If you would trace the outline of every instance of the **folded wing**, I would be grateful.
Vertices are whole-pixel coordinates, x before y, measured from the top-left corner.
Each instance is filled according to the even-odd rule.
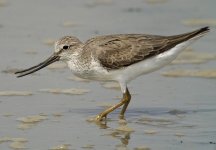
[[[97,57],[98,61],[100,62],[102,66],[109,70],[113,70],[118,69],[129,66],[133,64],[157,55],[164,52],[169,50],[179,44],[194,37],[203,35],[205,33],[209,31],[209,27],[205,27],[192,32],[187,33],[179,35],[171,36],[159,36],[155,35],[135,34],[127,34],[113,35],[101,36],[93,38],[87,41],[85,47],[84,46],[84,51],[88,51],[95,54],[93,55]]]

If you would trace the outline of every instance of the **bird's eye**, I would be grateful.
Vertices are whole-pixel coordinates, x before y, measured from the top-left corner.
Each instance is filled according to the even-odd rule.
[[[63,49],[67,50],[69,47],[70,46],[65,45],[64,44]]]

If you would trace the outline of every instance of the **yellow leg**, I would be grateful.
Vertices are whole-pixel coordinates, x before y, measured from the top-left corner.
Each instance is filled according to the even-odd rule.
[[[131,97],[131,96],[127,88],[126,87],[126,91],[123,95],[123,97],[120,102],[113,106],[105,110],[98,115],[97,114],[96,120],[101,121],[105,116],[105,119],[107,115],[111,112],[118,108],[124,104],[124,105],[120,114],[120,117],[123,118],[124,118],[124,114],[130,101]]]
[[[120,119],[124,119],[124,113],[125,113],[128,106],[130,102],[131,98],[131,96],[128,90],[128,88],[126,88],[126,92],[127,100],[124,104],[124,105],[120,113],[119,119],[120,117]]]

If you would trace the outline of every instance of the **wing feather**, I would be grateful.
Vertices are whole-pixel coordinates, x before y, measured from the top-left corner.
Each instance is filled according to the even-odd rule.
[[[201,29],[191,32],[183,34],[172,36],[159,36],[155,35],[135,34],[125,34],[115,35],[99,36],[91,39],[86,42],[84,47],[84,51],[92,53],[93,56],[100,62],[102,66],[109,70],[119,69],[133,64],[149,58],[164,52],[170,49],[178,44],[196,36],[201,35],[208,31],[210,29],[206,28],[201,28]]]
[[[159,36],[153,36],[153,37],[135,34],[131,35],[122,35],[102,36],[98,37],[88,40],[84,48],[86,50],[91,50],[91,51],[95,57],[96,55],[98,60],[101,64],[101,65],[109,70],[122,68],[138,62],[143,60],[150,56],[158,54],[163,47],[167,44],[168,40]]]

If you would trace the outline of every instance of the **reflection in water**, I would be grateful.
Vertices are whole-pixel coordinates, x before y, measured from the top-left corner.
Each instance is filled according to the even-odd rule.
[[[88,118],[86,122],[93,123],[100,128],[98,129],[104,129],[108,131],[108,133],[103,135],[108,136],[114,137],[113,138],[113,139],[118,141],[118,144],[115,145],[115,148],[118,149],[126,150],[130,140],[131,134],[134,130],[131,128],[127,126],[127,121],[123,119],[118,120],[120,121],[114,120],[113,120],[106,118],[105,120],[101,121],[96,121],[94,117],[92,118]],[[117,128],[113,128],[107,125],[112,123],[114,122],[118,122],[118,126]]]
[[[127,114],[129,120],[119,119],[121,120],[112,119],[108,118],[100,122],[95,122],[94,119],[96,118],[88,119],[88,121],[96,125],[96,132],[101,133],[102,136],[107,136],[105,141],[109,141],[112,143],[113,149],[120,150],[125,150],[130,149],[132,146],[134,150],[138,150],[142,149],[149,150],[155,145],[150,142],[153,138],[157,139],[164,135],[165,138],[160,140],[159,142],[167,141],[167,136],[171,137],[168,139],[174,139],[175,144],[180,142],[180,144],[186,143],[195,144],[197,143],[186,139],[187,137],[192,136],[192,138],[196,137],[206,136],[206,133],[200,132],[195,132],[190,135],[187,131],[193,131],[197,129],[197,124],[193,122],[190,117],[192,117],[196,114],[202,115],[210,112],[215,112],[215,109],[197,109],[195,110],[191,109],[187,109],[159,108],[145,108],[145,110],[141,109],[134,108],[129,110]],[[97,110],[89,110],[87,114],[94,115]],[[137,142],[137,132],[144,140]],[[78,113],[85,112],[86,114],[86,110],[80,110],[75,113],[80,112]],[[214,141],[209,140],[208,144],[214,144]],[[143,143],[137,143],[145,141],[147,145],[143,145]],[[135,129],[136,132],[132,133]],[[204,140],[206,145],[206,138],[205,140]],[[133,128],[129,127],[132,126]],[[211,135],[214,136],[214,134]]]
[[[107,134],[113,137],[113,138],[118,140],[119,142],[120,140],[120,143],[115,145],[116,149],[121,148],[127,148],[127,146],[129,143],[130,138],[131,136],[131,132],[123,131],[113,130],[115,131],[113,131],[109,134]]]
[[[116,130],[114,131],[113,131],[109,134],[107,135],[109,135],[116,139],[120,140],[121,143],[120,144],[121,145],[127,146],[129,143],[131,132],[118,131]],[[118,145],[119,147],[119,143]]]
[[[112,137],[117,140],[121,142],[115,145],[116,149],[123,148],[123,149],[127,149],[127,145],[129,144],[129,140],[131,139],[131,134],[134,130],[131,128],[127,126],[127,121],[125,120],[120,119],[118,123],[119,123],[119,126],[116,128],[112,128],[108,126],[108,123],[112,123],[113,121],[114,120],[109,120],[109,119],[102,121],[93,121],[90,119],[89,119],[86,121],[93,123],[94,123],[101,129],[105,129],[110,133],[104,134]]]
[[[129,144],[130,136],[130,132],[125,132],[127,133],[123,133],[123,137],[120,139],[123,146],[124,144],[125,146]]]

